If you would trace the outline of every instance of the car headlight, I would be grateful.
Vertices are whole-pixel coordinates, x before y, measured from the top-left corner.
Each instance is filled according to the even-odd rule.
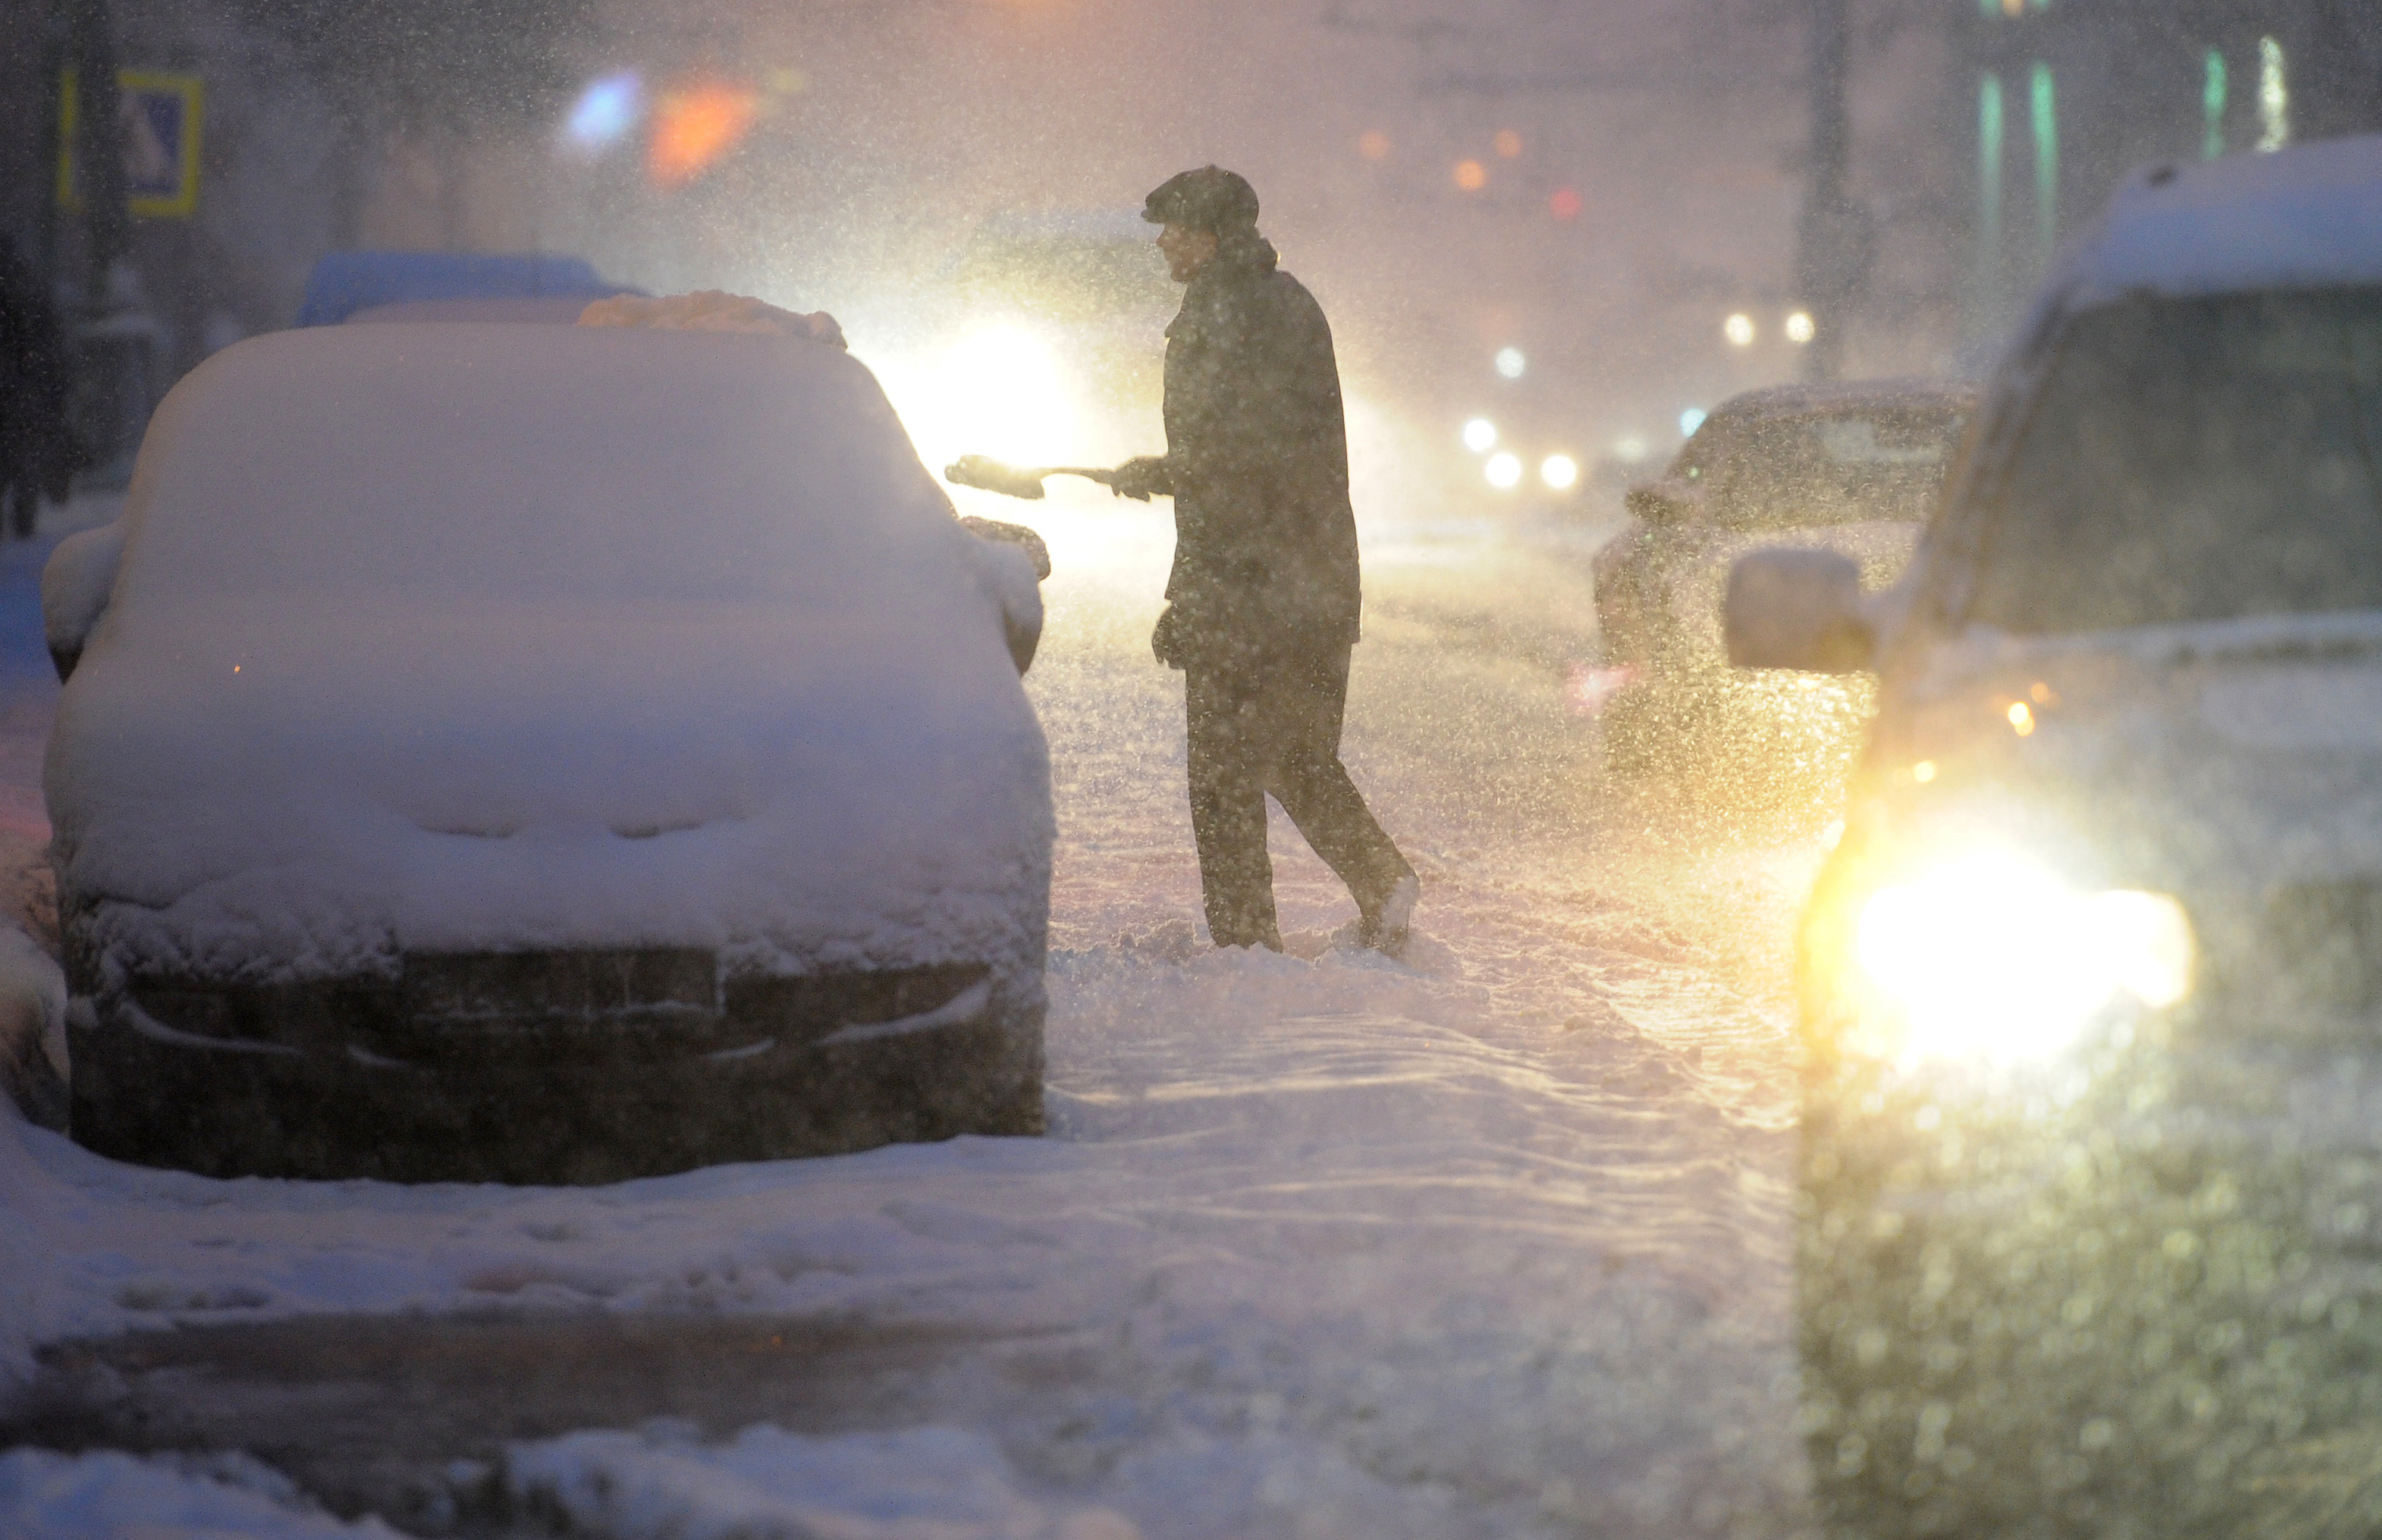
[[[2133,890],[2080,892],[2037,864],[2011,855],[1989,854],[1955,861],[1928,871],[1911,883],[1882,888],[1869,897],[1859,917],[1854,947],[1862,972],[1907,1016],[1907,1048],[1915,1055],[2010,1059],[2047,1056],[2071,1045],[2096,1013],[2125,997],[2155,1008],[2175,1004],[2192,990],[2195,944],[2189,918],[2174,897]]]
[[[964,337],[944,355],[931,385],[931,415],[968,448],[1025,466],[1050,464],[1079,453],[1077,415],[1067,380],[1056,352],[1043,337],[1022,327],[1006,324],[988,326]]]

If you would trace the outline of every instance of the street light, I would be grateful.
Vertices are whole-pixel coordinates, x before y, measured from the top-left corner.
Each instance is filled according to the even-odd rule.
[[[1578,483],[1579,472],[1578,463],[1571,457],[1563,453],[1546,457],[1541,467],[1541,478],[1546,486],[1554,491],[1567,491]]]
[[[1484,453],[1495,446],[1498,436],[1498,431],[1492,422],[1485,418],[1475,418],[1463,424],[1462,440],[1467,448],[1475,453]]]
[[[1731,345],[1741,348],[1749,347],[1754,342],[1756,336],[1755,324],[1750,315],[1741,312],[1730,314],[1725,321],[1723,328],[1725,338]]]
[[[1484,469],[1484,474],[1491,485],[1500,490],[1510,490],[1518,483],[1522,475],[1522,464],[1518,458],[1508,452],[1501,452],[1491,457]]]
[[[1516,380],[1521,378],[1527,367],[1526,356],[1516,348],[1509,346],[1498,350],[1493,361],[1496,372],[1506,380]]]
[[[1784,324],[1785,335],[1789,341],[1799,346],[1810,343],[1815,336],[1816,328],[1814,319],[1809,312],[1799,310],[1786,316]]]

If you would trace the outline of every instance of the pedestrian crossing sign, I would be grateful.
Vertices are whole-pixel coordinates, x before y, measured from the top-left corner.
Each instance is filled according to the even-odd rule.
[[[199,76],[126,68],[117,75],[129,213],[138,217],[186,218],[195,211],[199,187],[203,81]],[[76,72],[68,70],[62,80],[58,195],[61,205],[79,209],[81,200],[76,158],[80,109]]]

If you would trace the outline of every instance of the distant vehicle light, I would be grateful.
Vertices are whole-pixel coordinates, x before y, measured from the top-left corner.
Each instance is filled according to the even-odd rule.
[[[1467,192],[1479,191],[1486,185],[1488,175],[1485,166],[1477,160],[1467,159],[1458,163],[1454,169],[1454,180],[1459,189]]]
[[[1501,452],[1490,457],[1483,472],[1491,485],[1500,490],[1508,490],[1517,485],[1522,476],[1522,464],[1517,457],[1508,452]]]
[[[1816,326],[1813,317],[1806,311],[1796,311],[1786,317],[1784,324],[1785,334],[1790,342],[1799,345],[1807,344],[1812,340],[1816,332]]]
[[[1553,216],[1559,221],[1568,221],[1578,218],[1584,210],[1584,198],[1576,188],[1566,186],[1556,189],[1549,199],[1549,210]]]
[[[1518,132],[1509,128],[1498,131],[1493,138],[1492,146],[1497,155],[1503,158],[1514,158],[1520,155],[1524,147],[1524,141]]]
[[[1357,141],[1358,152],[1366,160],[1379,161],[1386,159],[1394,147],[1389,134],[1378,129],[1363,132]]]
[[[1679,429],[1683,437],[1692,437],[1707,420],[1707,412],[1701,409],[1692,407],[1683,410],[1678,421]]]
[[[759,116],[760,97],[753,90],[738,85],[716,81],[666,93],[656,104],[654,130],[648,152],[648,175],[657,187],[671,188],[686,184],[707,169],[743,141]]]
[[[2192,990],[2195,943],[2189,919],[2178,900],[2166,895],[2130,890],[2075,892],[2049,871],[2014,855],[1990,851],[1933,869],[1909,885],[1881,888],[1862,907],[1855,948],[1862,972],[1908,1013],[1910,1051],[1922,1056],[2025,1057],[2051,1055],[2069,1045],[2096,1012],[2124,996],[2157,1009],[2180,1001]]]
[[[1508,380],[1516,380],[1523,376],[1527,367],[1527,359],[1520,349],[1509,346],[1499,350],[1494,357],[1494,367],[1500,375]]]
[[[1568,490],[1576,484],[1579,476],[1578,463],[1569,455],[1556,454],[1545,458],[1540,469],[1541,479],[1548,488],[1558,491]]]
[[[1651,446],[1642,435],[1633,434],[1617,440],[1614,447],[1614,454],[1624,462],[1634,464],[1644,460],[1650,452]]]
[[[577,99],[566,118],[562,139],[572,148],[591,154],[618,142],[636,123],[644,111],[641,78],[634,71],[619,71],[597,78],[587,85]]]
[[[1499,435],[1495,424],[1486,418],[1475,418],[1463,424],[1462,440],[1466,447],[1474,453],[1485,453],[1495,446]]]
[[[1730,314],[1725,320],[1723,328],[1725,336],[1731,345],[1739,348],[1750,347],[1757,337],[1756,326],[1750,315],[1741,312]]]

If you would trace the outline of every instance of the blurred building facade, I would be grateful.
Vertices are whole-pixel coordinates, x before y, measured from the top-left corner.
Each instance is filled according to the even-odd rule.
[[[530,249],[537,245],[539,155],[504,134],[477,135],[474,122],[450,121],[438,135],[397,134],[330,98],[317,72],[291,48],[291,29],[259,24],[275,7],[252,0],[0,0],[0,237],[49,282],[75,337],[76,413],[99,480],[122,477],[153,400],[210,352],[239,337],[291,324],[313,262],[328,251],[359,245],[476,250]],[[133,196],[119,261],[93,267],[92,211],[62,189],[60,158],[78,150],[60,79],[78,60],[74,27],[95,21],[129,89],[118,116],[129,160],[181,188],[174,196]]]
[[[195,83],[191,114],[180,129],[195,138],[196,186],[185,207],[165,212],[136,202],[129,246],[113,292],[90,292],[84,258],[89,227],[82,210],[60,198],[58,49],[42,46],[64,7],[49,0],[0,0],[0,33],[30,44],[0,53],[0,228],[31,264],[46,271],[69,310],[83,316],[136,307],[155,324],[163,374],[175,377],[224,341],[289,322],[312,260],[340,240],[354,190],[342,183],[335,125],[319,96],[272,41],[239,25],[225,8],[201,0],[115,0],[107,15],[119,67],[133,76]]]
[[[2368,0],[1941,0],[1955,40],[1955,87],[1967,110],[1959,137],[1968,157],[1969,211],[1958,261],[1968,331],[1983,336],[2006,323],[2065,237],[2092,218],[2121,177],[2133,167],[2276,150],[2301,141],[2382,129],[2382,7]]]

